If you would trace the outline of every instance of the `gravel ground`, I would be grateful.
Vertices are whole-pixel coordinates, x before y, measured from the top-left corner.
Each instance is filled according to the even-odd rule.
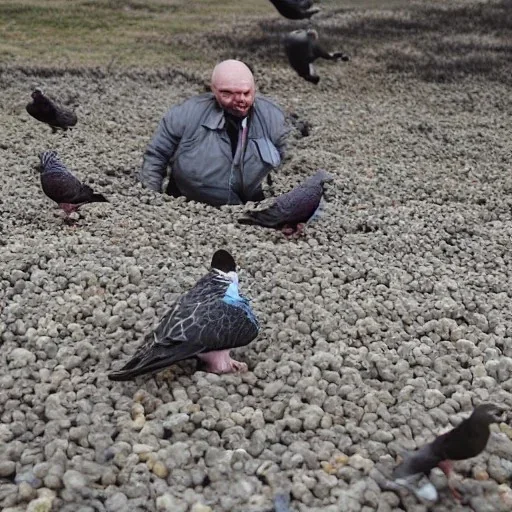
[[[134,178],[145,146],[165,108],[203,89],[203,75],[191,72],[117,72],[8,68],[1,69],[0,155],[2,162],[0,210],[0,338],[0,505],[4,511],[70,511],[271,512],[274,494],[291,491],[293,512],[508,511],[512,505],[512,427],[495,425],[487,450],[480,457],[456,464],[466,501],[456,507],[440,471],[431,477],[442,499],[429,507],[409,493],[382,489],[379,483],[394,465],[398,453],[417,447],[466,417],[474,405],[488,400],[512,407],[512,260],[511,93],[509,84],[471,75],[444,83],[423,81],[413,75],[387,73],[364,57],[345,65],[319,63],[322,80],[317,88],[299,80],[282,63],[257,76],[262,90],[312,128],[308,138],[292,132],[288,159],[275,177],[275,193],[286,191],[320,166],[335,174],[325,215],[298,241],[288,241],[280,233],[236,224],[241,207],[214,208],[164,197],[141,189]],[[189,288],[207,269],[213,251],[226,246],[238,259],[242,291],[251,297],[262,327],[258,340],[235,355],[250,366],[247,374],[217,376],[195,370],[195,362],[185,362],[153,377],[126,383],[110,383],[105,375],[126,360],[175,295]],[[111,199],[111,203],[85,206],[75,229],[64,225],[58,209],[42,194],[35,169],[38,152],[55,148],[69,168]],[[24,107],[35,84],[76,107],[80,124],[65,136],[28,117]]]

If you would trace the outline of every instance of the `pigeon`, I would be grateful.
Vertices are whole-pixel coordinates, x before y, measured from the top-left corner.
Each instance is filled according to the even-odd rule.
[[[316,85],[320,81],[320,77],[316,73],[312,64],[316,59],[321,58],[329,60],[337,60],[348,61],[349,57],[342,52],[328,52],[319,45],[317,30],[311,29],[305,30],[295,30],[286,35],[284,39],[284,46],[287,57],[292,68],[304,79]]]
[[[289,19],[296,20],[310,18],[321,10],[317,7],[313,7],[313,0],[270,0],[271,2],[282,16]]]
[[[216,373],[247,372],[247,364],[230,359],[230,349],[245,346],[255,339],[259,331],[259,326],[248,299],[239,293],[235,260],[228,251],[221,249],[215,252],[212,259],[210,271],[197,282],[192,289],[179,297],[163,317],[155,330],[148,334],[131,359],[119,370],[109,374],[109,379],[116,381],[128,380],[144,374],[153,373],[185,359],[197,357],[206,365],[206,371]]]
[[[460,500],[462,495],[454,488],[450,478],[452,471],[452,461],[468,459],[476,456],[484,450],[490,436],[489,424],[502,422],[501,414],[503,410],[494,404],[486,403],[476,407],[470,417],[465,419],[455,428],[439,436],[430,443],[425,445],[415,452],[406,456],[402,463],[393,471],[393,478],[395,482],[408,487],[411,480],[424,475],[428,477],[432,469],[438,467],[447,475],[449,487],[455,499]]]
[[[306,223],[314,218],[318,215],[321,202],[324,192],[323,184],[334,179],[324,170],[320,170],[312,176],[289,192],[281,195],[270,201],[270,204],[262,209],[254,210],[245,212],[244,216],[238,219],[239,223],[243,224],[258,225],[270,228],[281,229],[286,236],[301,235]]]
[[[76,211],[84,204],[96,202],[109,202],[102,194],[95,193],[90,186],[82,184],[60,161],[55,151],[45,151],[39,155],[40,160],[41,182],[43,192],[51,199],[57,203],[64,210],[67,221],[71,213]]]
[[[46,97],[40,88],[35,88],[31,95],[33,100],[26,105],[26,109],[29,114],[36,119],[49,125],[54,133],[59,129],[66,131],[69,127],[75,126],[77,122],[77,117],[75,113],[57,105],[53,101]]]

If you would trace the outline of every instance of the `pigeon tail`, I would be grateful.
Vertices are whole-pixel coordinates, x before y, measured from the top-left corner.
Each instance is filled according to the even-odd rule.
[[[109,380],[116,381],[124,381],[133,379],[141,375],[156,372],[182,360],[190,358],[197,355],[205,349],[199,344],[185,344],[178,342],[170,354],[168,348],[163,348],[160,350],[152,350],[148,353],[141,353],[139,357],[135,357],[128,362],[121,370],[113,372],[108,375]]]
[[[301,75],[305,80],[315,85],[319,84],[320,78],[318,75]]]
[[[94,193],[93,193],[91,197],[90,202],[109,202],[107,198],[105,198],[102,194]]]
[[[271,206],[268,210],[255,211],[251,211],[245,212],[244,216],[239,218],[238,221],[240,224],[253,225],[258,225],[266,227],[275,228],[279,227],[283,223],[282,216],[276,209]]]

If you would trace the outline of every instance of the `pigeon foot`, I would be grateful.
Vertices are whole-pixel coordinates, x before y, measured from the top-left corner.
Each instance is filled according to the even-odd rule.
[[[287,225],[283,226],[282,230],[281,230],[285,236],[291,238],[295,239],[300,237],[300,236],[304,235],[305,231],[305,224],[303,223],[299,223],[295,228],[291,226]]]
[[[463,497],[461,493],[452,485],[454,484],[449,484],[449,488],[451,492],[453,497],[457,502],[461,502]]]
[[[229,354],[230,350],[223,350],[219,351],[215,351],[199,354],[197,358],[206,363],[206,371],[219,374],[226,373],[233,373],[238,372],[242,373],[248,371],[248,368],[246,364],[232,359]]]
[[[72,213],[76,212],[80,206],[84,203],[79,204],[65,203],[59,203],[59,207],[65,212],[66,216],[68,216]]]
[[[439,463],[438,466],[445,474],[448,480],[448,487],[450,490],[454,499],[459,502],[462,500],[462,495],[455,487],[453,480],[455,474],[453,471],[453,466],[451,460],[446,460]]]

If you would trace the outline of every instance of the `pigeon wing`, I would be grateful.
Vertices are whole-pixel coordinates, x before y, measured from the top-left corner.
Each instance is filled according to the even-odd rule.
[[[258,332],[258,325],[247,299],[241,296],[234,300],[226,295],[231,283],[212,272],[199,281],[193,289],[184,296],[180,306],[171,317],[157,327],[156,332],[158,338],[177,340],[186,343],[192,342],[199,343],[203,351],[222,350],[246,345],[255,338]]]
[[[95,193],[91,187],[87,185],[82,184],[80,190],[70,203],[75,204],[80,204],[96,202],[109,202],[102,194]]]
[[[64,109],[59,107],[55,108],[55,119],[54,123],[49,123],[54,125],[63,129],[67,129],[69,127],[75,126],[77,122],[77,117],[75,113],[69,110]]]
[[[171,323],[180,310],[182,298],[180,298],[170,310],[165,315],[155,330],[147,335],[142,343],[133,356],[124,367],[117,371],[109,374],[109,380],[122,381],[132,379],[140,375],[151,373],[169,366],[177,362],[194,356],[202,351],[201,346],[195,343],[186,343],[182,340],[174,340],[166,336],[160,337],[165,330],[166,325]]]
[[[57,116],[56,109],[55,105],[48,98],[44,97],[38,102],[33,101],[26,105],[26,109],[29,114],[37,120],[49,124],[51,124],[55,122]]]
[[[247,223],[258,224],[267,227],[278,228],[288,224],[295,225],[299,223],[308,221],[318,208],[323,194],[323,187],[318,183],[313,185],[305,183],[293,189],[289,192],[281,195],[277,197],[273,204],[266,209],[258,211],[250,211],[245,213],[245,217],[240,218],[239,223]]]
[[[443,450],[446,456],[445,458],[451,460],[462,460],[474,457],[481,453],[486,447],[490,434],[490,430],[488,424],[482,424],[472,416],[464,420],[456,427],[452,430],[441,436]]]
[[[49,198],[58,203],[73,203],[75,198],[79,196],[83,187],[80,181],[69,172],[63,170],[61,171],[45,172],[41,174],[41,183],[43,191]]]

